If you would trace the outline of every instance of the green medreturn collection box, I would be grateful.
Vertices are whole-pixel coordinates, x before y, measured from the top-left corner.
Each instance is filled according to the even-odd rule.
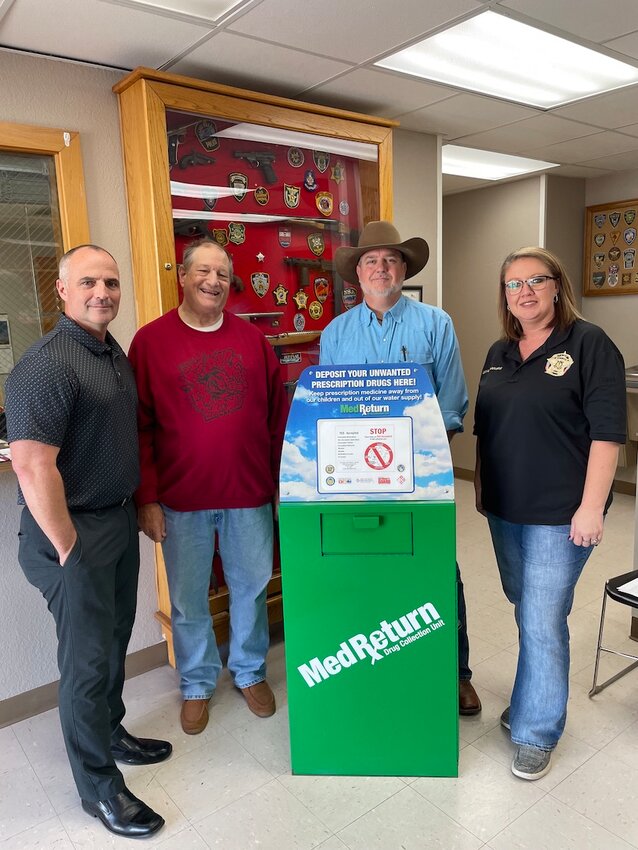
[[[282,455],[279,516],[292,770],[294,774],[436,776],[458,776],[458,686],[454,483],[446,432],[427,371],[415,363],[311,368],[303,371],[292,403]]]

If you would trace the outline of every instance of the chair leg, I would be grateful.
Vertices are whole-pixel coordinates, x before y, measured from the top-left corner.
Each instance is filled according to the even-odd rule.
[[[587,695],[591,698],[609,685],[615,682],[633,670],[638,666],[638,656],[632,655],[603,647],[602,644],[607,597],[607,592],[605,591],[603,598],[595,664],[592,687]],[[600,656],[601,652],[617,655],[633,661],[633,663],[627,666],[601,684],[597,684]]]
[[[637,659],[632,663],[624,668],[591,691],[589,695],[590,697],[597,693],[599,693],[608,686],[620,679],[633,670],[638,666],[638,657],[616,652],[602,648],[602,651],[609,652],[616,655],[631,659]]]
[[[601,615],[598,637],[595,664],[592,686],[588,694],[590,698],[600,691],[597,685],[597,680],[599,665],[603,632],[607,598],[607,593],[605,588],[603,596]]]

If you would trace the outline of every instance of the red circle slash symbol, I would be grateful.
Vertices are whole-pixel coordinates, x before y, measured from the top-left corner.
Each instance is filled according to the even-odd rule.
[[[364,455],[366,464],[373,469],[377,470],[386,469],[392,463],[393,457],[393,453],[391,447],[385,443],[379,442],[374,442],[367,447]]]

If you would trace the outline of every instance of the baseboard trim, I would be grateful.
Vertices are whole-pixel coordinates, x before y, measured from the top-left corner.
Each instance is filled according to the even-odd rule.
[[[632,496],[636,497],[636,483],[627,481],[620,480],[616,479],[613,484],[613,492]]]
[[[7,699],[0,701],[0,728],[7,726],[57,707],[58,703],[58,682],[55,681]],[[156,668],[162,666],[168,662],[166,642],[162,642],[129,654],[126,659],[126,679],[132,678]]]

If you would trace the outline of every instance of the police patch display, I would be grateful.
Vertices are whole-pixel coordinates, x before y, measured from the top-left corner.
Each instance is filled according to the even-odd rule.
[[[167,110],[167,147],[176,256],[179,262],[189,241],[210,237],[232,257],[234,276],[226,309],[247,319],[266,335],[277,348],[284,377],[291,390],[302,369],[318,361],[321,332],[335,316],[361,302],[360,287],[347,285],[335,274],[333,259],[336,248],[355,243],[367,217],[377,218],[380,212],[369,204],[379,195],[377,167],[369,159],[363,167],[356,156],[343,152],[343,143],[321,138],[325,145],[318,146],[315,134],[305,147],[298,131],[287,144],[286,131],[279,129],[276,139],[261,134],[218,116],[194,115],[171,109]],[[292,345],[300,358],[281,358]],[[632,225],[622,221],[618,230]]]
[[[583,295],[590,296],[633,294],[638,293],[638,270],[635,245],[637,234],[635,224],[638,207],[638,199],[590,206],[586,208]]]

